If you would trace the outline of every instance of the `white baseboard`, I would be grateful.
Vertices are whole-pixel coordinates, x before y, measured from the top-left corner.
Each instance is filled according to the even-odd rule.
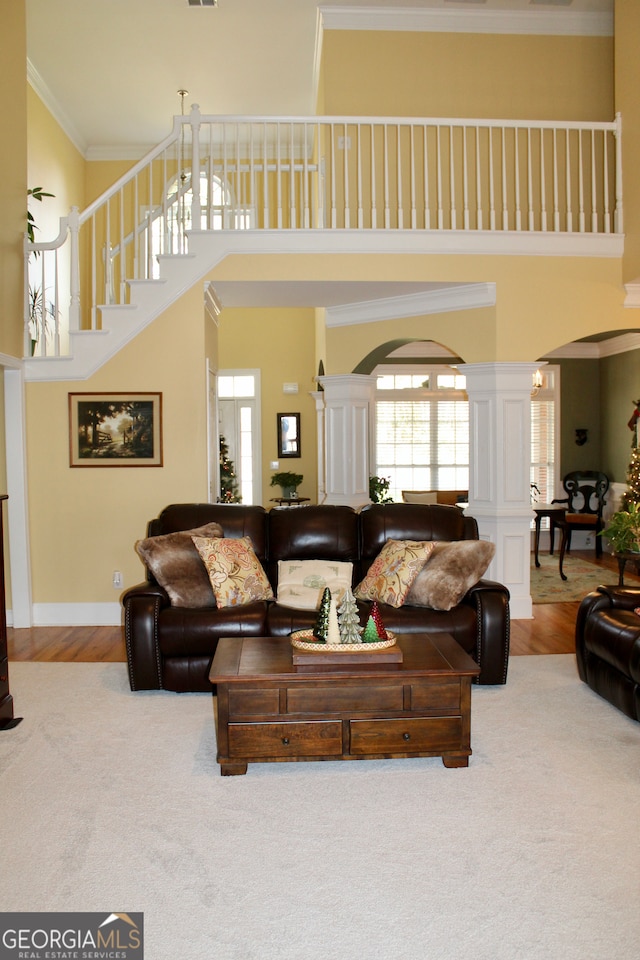
[[[113,626],[120,625],[122,621],[122,606],[117,602],[103,603],[34,603],[32,610],[32,620],[33,626]]]

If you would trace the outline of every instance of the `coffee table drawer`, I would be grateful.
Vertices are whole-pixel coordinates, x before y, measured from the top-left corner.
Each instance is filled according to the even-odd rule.
[[[462,744],[462,719],[459,715],[447,717],[365,720],[353,720],[350,724],[350,754],[383,754],[416,753],[459,749]]]
[[[229,724],[228,735],[229,757],[235,759],[285,758],[289,756],[340,756],[342,752],[342,725],[340,721],[307,721],[309,722],[233,723]]]
[[[291,714],[318,713],[389,713],[403,711],[403,688],[401,684],[393,685],[378,685],[374,683],[344,684],[318,685],[314,687],[300,686],[291,686],[287,688],[287,711]]]

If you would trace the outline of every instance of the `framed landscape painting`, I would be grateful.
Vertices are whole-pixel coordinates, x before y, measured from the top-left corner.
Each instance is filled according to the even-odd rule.
[[[70,467],[162,466],[162,393],[69,393]]]

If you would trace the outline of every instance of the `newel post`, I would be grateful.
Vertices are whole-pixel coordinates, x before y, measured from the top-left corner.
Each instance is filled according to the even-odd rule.
[[[79,331],[81,326],[80,319],[80,274],[79,251],[79,208],[76,206],[71,208],[68,218],[68,224],[70,236],[70,298],[69,327],[70,331]]]

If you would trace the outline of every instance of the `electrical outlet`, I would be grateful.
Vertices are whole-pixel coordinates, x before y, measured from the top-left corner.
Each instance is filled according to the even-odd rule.
[[[123,581],[122,578],[122,573],[119,571],[114,571],[112,578],[112,584],[115,589],[121,589]]]
[[[349,150],[351,147],[351,137],[347,135],[348,136],[338,136],[338,149],[343,150]]]

